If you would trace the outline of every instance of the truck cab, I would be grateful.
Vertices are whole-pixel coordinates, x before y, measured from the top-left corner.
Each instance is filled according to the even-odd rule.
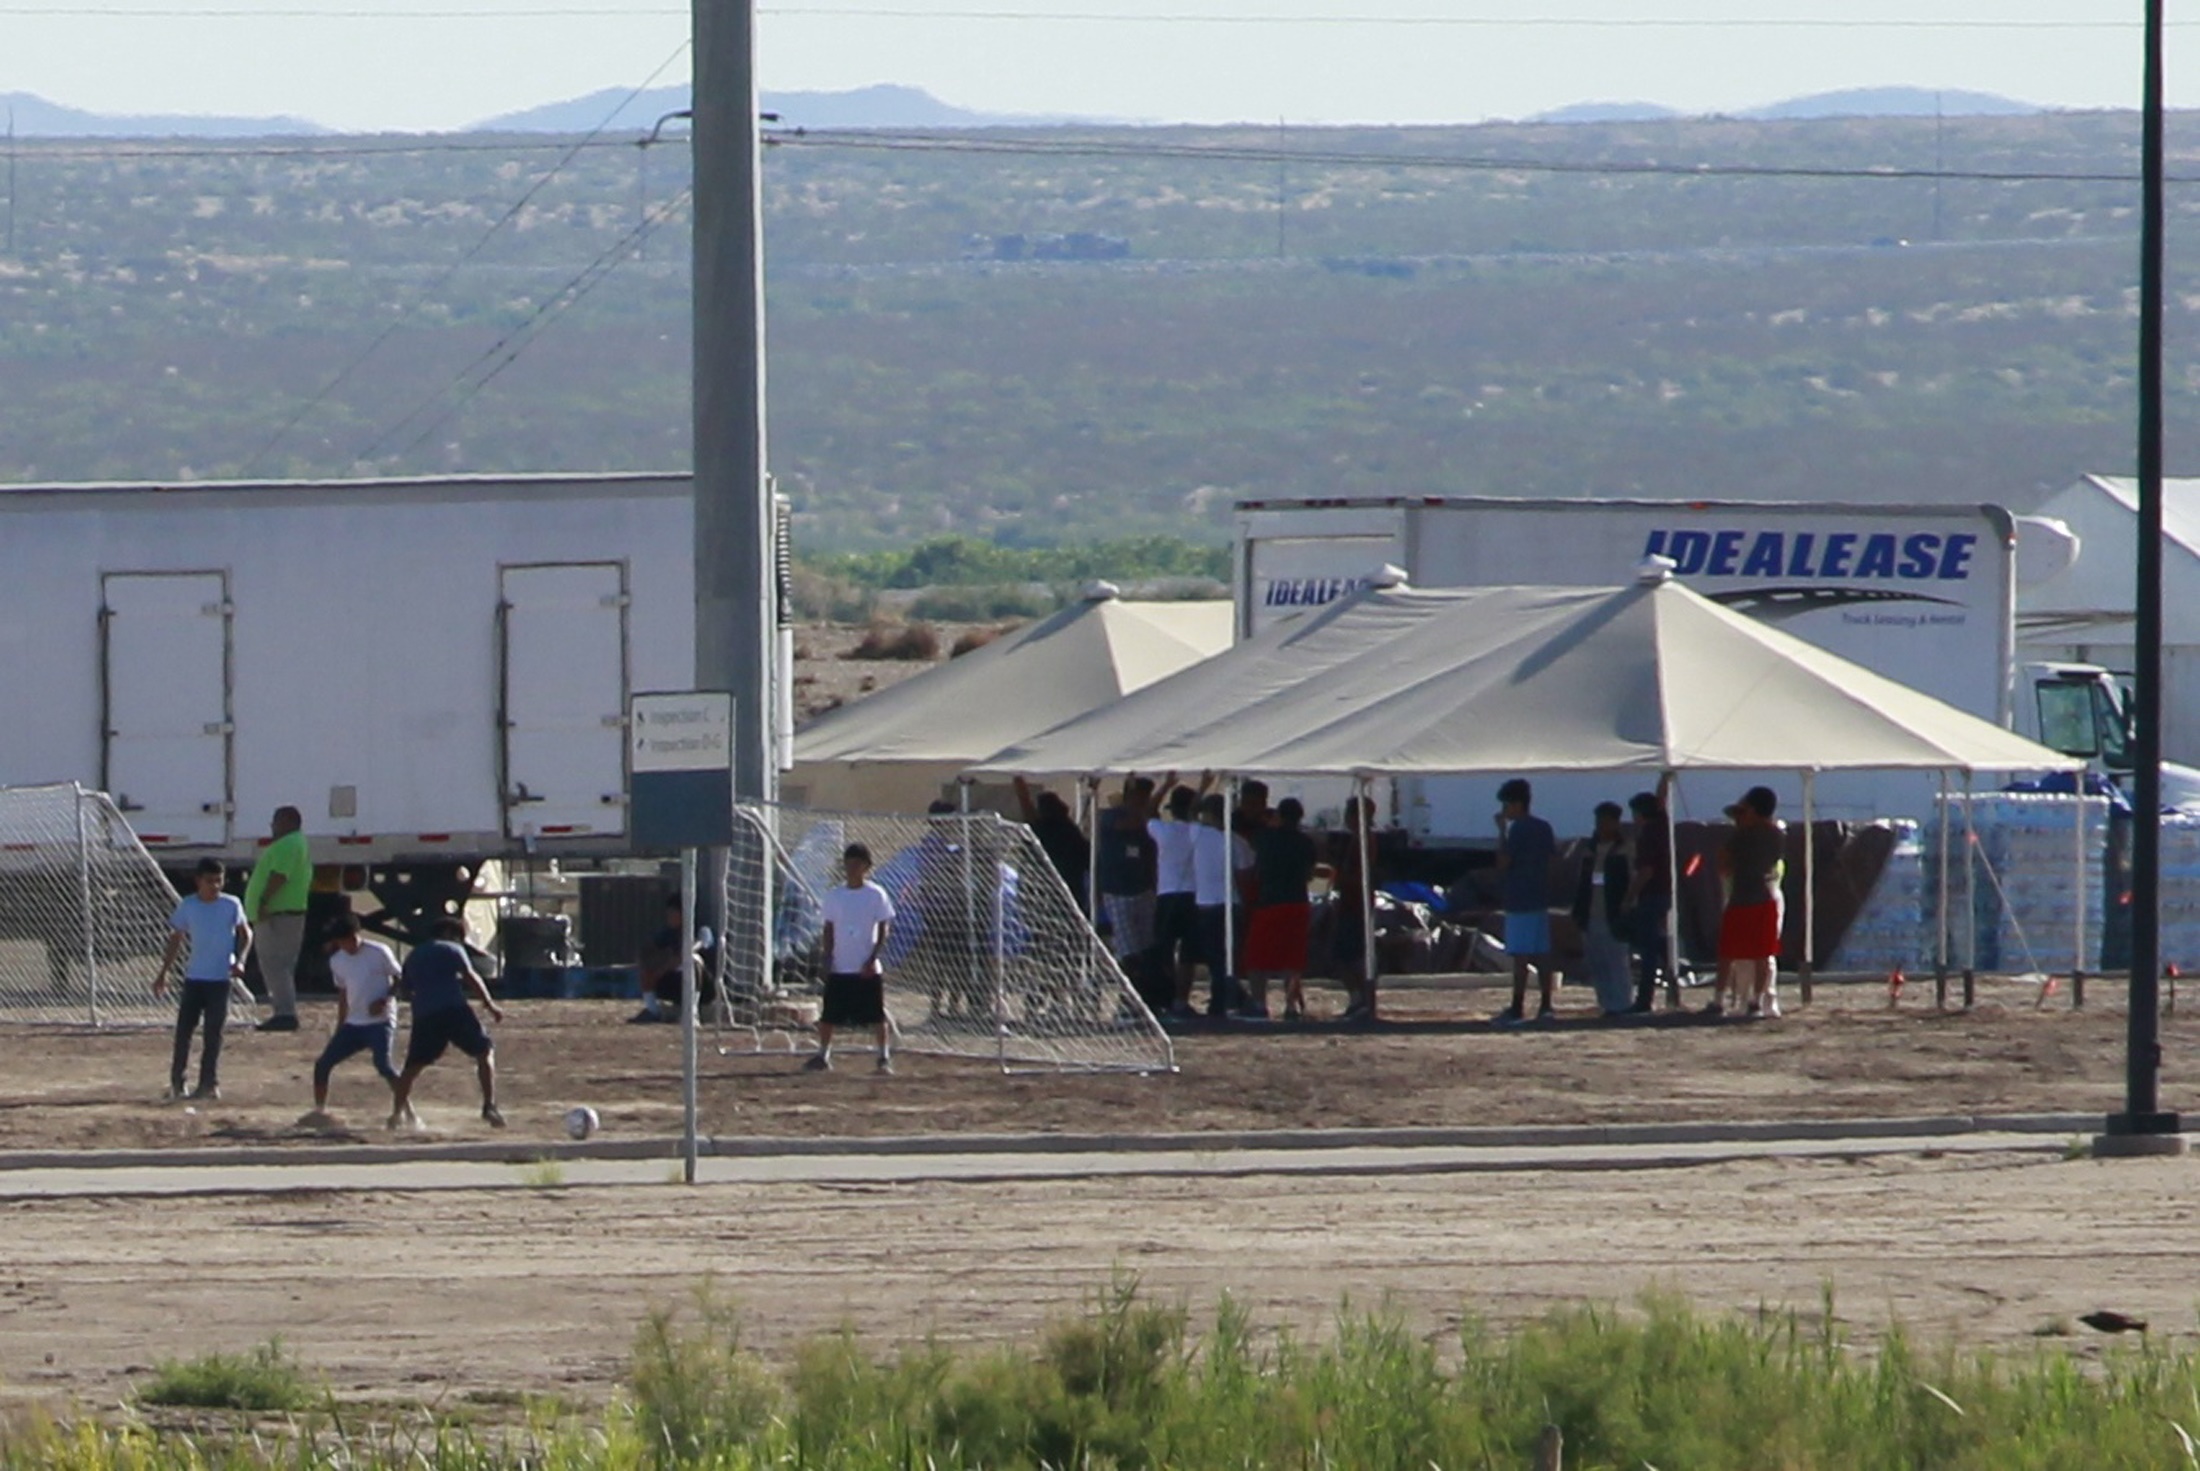
[[[2029,697],[2016,701],[2018,732],[2066,755],[2082,759],[2128,793],[2134,763],[2131,748],[2130,715],[2127,693],[2116,675],[2099,665],[2039,661],[2022,666]],[[2200,808],[2200,770],[2164,761],[2161,776],[2161,801],[2166,809]]]

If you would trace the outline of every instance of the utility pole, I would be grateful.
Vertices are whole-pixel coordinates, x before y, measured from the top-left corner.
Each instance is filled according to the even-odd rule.
[[[692,0],[694,221],[693,228],[693,483],[695,527],[696,687],[734,695],[733,781],[737,800],[770,801],[776,797],[777,775],[773,752],[773,514],[766,478],[760,121],[755,66],[754,0]]]
[[[2145,0],[2145,73],[2142,130],[2143,195],[2140,276],[2137,538],[2133,715],[2134,773],[2131,894],[2132,931],[2127,1033],[2127,1093],[2124,1112],[2107,1117],[2106,1132],[2094,1142],[2097,1155],[2153,1155],[2184,1152],[2179,1116],[2160,1105],[2160,781],[2162,717],[2163,353],[2165,237],[2164,0]]]

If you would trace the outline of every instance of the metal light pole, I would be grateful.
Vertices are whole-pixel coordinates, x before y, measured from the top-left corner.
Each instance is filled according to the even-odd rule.
[[[773,514],[766,480],[760,133],[755,66],[754,0],[693,0],[693,426],[697,688],[731,691],[735,698],[734,785],[737,799],[768,802],[776,796],[776,765],[772,758]]]
[[[2109,1116],[2095,1152],[2114,1155],[2179,1153],[2185,1148],[2178,1115],[2161,1109],[2159,1017],[2160,943],[2159,893],[2161,720],[2162,702],[2163,350],[2165,240],[2164,37],[2166,0],[2145,0],[2145,71],[2142,128],[2143,189],[2140,286],[2137,537],[2133,708],[2134,804],[2131,900],[2132,926],[2127,1045],[2127,1088],[2124,1112]]]

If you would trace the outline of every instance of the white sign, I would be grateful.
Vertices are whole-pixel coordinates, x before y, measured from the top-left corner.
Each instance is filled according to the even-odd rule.
[[[630,709],[630,769],[635,773],[726,771],[732,766],[732,695],[721,692],[681,692],[632,695]]]

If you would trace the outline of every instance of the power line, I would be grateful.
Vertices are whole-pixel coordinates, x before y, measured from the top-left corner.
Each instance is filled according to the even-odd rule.
[[[248,479],[263,458],[361,368],[398,331],[413,308],[441,291],[461,269],[474,260],[496,235],[515,218],[588,146],[593,144],[610,123],[684,53],[690,41],[684,39],[646,79],[636,87],[591,130],[574,144],[500,215],[462,255],[412,298],[359,353],[298,409],[275,432],[247,461],[242,474]]]
[[[1404,27],[1489,29],[1958,31],[2127,32],[2140,28],[2139,19],[2083,19],[1946,17],[1832,18],[1828,17],[1532,16],[1179,12],[1047,11],[1009,8],[913,9],[904,7],[821,5],[759,7],[759,14],[770,19],[892,19],[1121,24]],[[182,9],[131,5],[0,5],[0,17],[59,19],[226,20],[317,19],[393,21],[464,20],[652,19],[689,16],[688,8],[579,6],[525,8],[300,6],[260,9],[227,7]],[[2200,26],[2200,21],[2172,21],[2171,26]]]
[[[646,217],[543,302],[524,321],[500,337],[443,386],[430,394],[400,419],[375,436],[354,459],[363,462],[453,390],[465,389],[397,452],[398,459],[409,455],[469,404],[526,351],[548,326],[585,298],[659,227],[689,200],[693,190],[683,190]],[[485,366],[489,369],[468,387],[466,380]]]

